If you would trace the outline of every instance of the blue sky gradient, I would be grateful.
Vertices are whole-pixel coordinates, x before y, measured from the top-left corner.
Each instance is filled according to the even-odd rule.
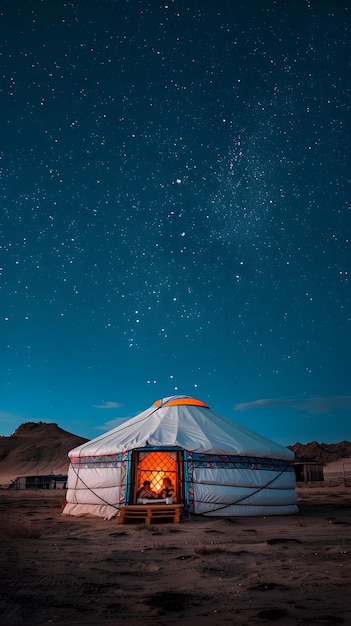
[[[179,393],[198,397],[218,412],[284,445],[314,440],[329,443],[350,439],[350,373],[351,317],[349,272],[351,255],[350,168],[350,9],[348,1],[302,2],[157,1],[27,2],[4,1],[1,6],[2,74],[1,158],[0,309],[0,435],[9,435],[24,421],[56,422],[67,431],[89,438],[150,406],[156,399]]]

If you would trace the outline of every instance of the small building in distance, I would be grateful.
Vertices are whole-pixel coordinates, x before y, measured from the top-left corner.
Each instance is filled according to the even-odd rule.
[[[303,482],[307,483],[312,482],[323,482],[324,480],[323,463],[318,462],[304,461],[294,463],[295,472],[296,478],[296,483]]]
[[[59,474],[47,474],[45,475],[38,475],[20,476],[15,479],[9,488],[18,490],[29,489],[66,489],[67,485],[67,475]]]

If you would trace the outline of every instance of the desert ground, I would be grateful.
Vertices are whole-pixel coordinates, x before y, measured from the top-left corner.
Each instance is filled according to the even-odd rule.
[[[117,524],[116,519],[108,521],[94,517],[75,518],[61,515],[64,491],[0,491],[0,622],[7,626],[55,624],[69,626],[84,624],[109,626],[122,624],[152,626],[162,626],[167,624],[202,625],[226,624],[245,626],[276,624],[288,626],[351,624],[351,487],[298,488],[299,514],[290,516],[224,518],[193,516],[177,524],[161,523],[148,526],[144,524]]]

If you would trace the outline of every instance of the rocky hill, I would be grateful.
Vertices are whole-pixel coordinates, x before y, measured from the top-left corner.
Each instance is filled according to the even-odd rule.
[[[10,437],[0,437],[0,485],[8,484],[17,477],[23,475],[55,473],[56,474],[66,474],[68,470],[68,451],[88,440],[61,429],[56,423],[28,422],[19,426]]]
[[[327,463],[338,460],[338,459],[351,457],[351,443],[347,441],[343,441],[335,444],[325,444],[314,441],[307,444],[296,443],[294,446],[288,446],[295,454],[295,461],[310,461],[314,462]]]

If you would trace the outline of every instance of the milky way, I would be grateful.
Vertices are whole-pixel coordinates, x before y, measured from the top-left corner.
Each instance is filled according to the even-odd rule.
[[[350,10],[346,1],[158,2],[136,1],[7,2],[1,5],[1,198],[2,210],[0,250],[1,274],[1,434],[10,434],[21,421],[54,421],[71,432],[92,438],[96,431],[146,408],[156,399],[179,392],[200,397],[214,409],[284,444],[315,439],[333,441],[350,438],[350,257]]]

